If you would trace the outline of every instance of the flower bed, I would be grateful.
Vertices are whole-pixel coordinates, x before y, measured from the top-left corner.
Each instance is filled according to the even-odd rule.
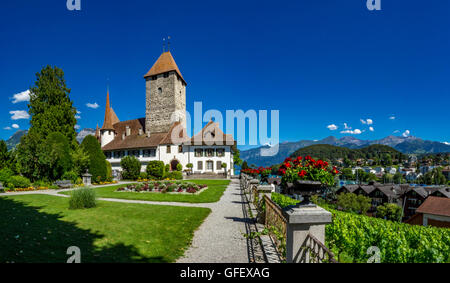
[[[5,188],[4,191],[7,192],[19,192],[36,191],[45,190],[49,190],[49,188],[47,187],[29,187],[25,188],[17,188],[13,189]]]
[[[139,184],[129,185],[119,188],[115,191],[120,192],[138,192],[136,193],[145,192],[170,193],[184,193],[193,194],[198,193],[208,187],[205,185],[198,185],[193,183],[185,182],[156,181],[153,182],[148,182]]]
[[[92,185],[102,185],[117,184],[118,182],[119,181],[114,181],[108,182],[104,181],[106,182],[92,183]]]

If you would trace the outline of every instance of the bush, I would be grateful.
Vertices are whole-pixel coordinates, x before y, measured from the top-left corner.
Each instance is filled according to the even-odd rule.
[[[150,178],[159,179],[159,180],[163,178],[165,174],[165,169],[164,162],[160,161],[150,161],[147,166],[146,171],[149,179]]]
[[[392,203],[386,203],[377,207],[376,217],[378,218],[382,218],[387,220],[396,221],[400,221],[401,215],[402,214],[401,207],[396,204]]]
[[[14,174],[12,170],[8,168],[4,168],[0,170],[0,182],[2,182],[6,187],[6,185],[9,180]]]
[[[108,181],[112,180],[112,166],[110,162],[106,161],[106,180]]]
[[[172,171],[174,172],[169,172],[163,177],[165,178],[177,180],[181,180],[183,179],[182,172],[178,171]]]
[[[140,178],[143,179],[148,179],[148,176],[146,172],[141,172],[140,174]]]
[[[82,188],[72,191],[69,201],[69,209],[76,209],[91,208],[96,207],[97,203],[96,202],[96,195],[95,190],[88,188]]]
[[[371,199],[362,195],[357,195],[353,193],[341,193],[341,194],[337,196],[337,205],[343,209],[344,211],[356,213],[364,214],[367,212],[371,205]]]
[[[13,176],[9,178],[7,186],[9,188],[27,188],[31,186],[31,183],[29,179],[25,177],[21,176]]]
[[[106,158],[97,139],[93,136],[87,136],[83,141],[81,145],[84,151],[88,154],[89,158],[89,173],[92,174],[92,178],[94,182],[98,182],[103,181],[107,179],[107,173]]]
[[[165,167],[165,172],[170,172],[171,168],[169,164],[166,164]]]
[[[183,168],[182,164],[178,163],[176,167],[177,171],[181,172],[183,169]]]
[[[141,169],[141,164],[139,160],[134,156],[127,156],[121,159],[121,166],[123,170],[122,175],[124,179],[132,180],[136,180],[139,178]]]
[[[300,202],[287,196],[277,193],[272,193],[271,195],[271,199],[274,203],[278,204],[281,208],[286,208],[286,207],[295,205]]]
[[[77,184],[77,179],[78,181],[79,176],[76,172],[72,171],[67,171],[69,172],[64,173],[62,177],[63,180],[69,180],[73,183],[71,184]]]
[[[51,184],[47,182],[42,180],[40,180],[33,183],[34,188],[35,187],[49,187],[50,185]]]

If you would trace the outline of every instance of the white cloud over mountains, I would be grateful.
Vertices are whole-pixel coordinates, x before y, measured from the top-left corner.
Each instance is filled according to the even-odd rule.
[[[340,133],[345,134],[349,134],[358,135],[362,133],[363,132],[359,129],[354,129],[356,130],[345,130],[340,132]]]
[[[372,125],[373,124],[373,120],[372,119],[368,119],[364,120],[365,119],[360,119],[361,123],[363,124]]]
[[[332,125],[328,125],[327,128],[332,131],[339,129],[337,128],[339,127],[334,124],[330,124]]]
[[[16,111],[12,111],[8,112],[12,115],[11,119],[13,120],[28,119],[30,118],[30,116],[27,111],[21,110],[14,110]]]
[[[26,90],[26,91],[21,92],[13,95],[12,99],[13,99],[12,103],[15,104],[21,102],[26,102],[30,101],[30,90]]]

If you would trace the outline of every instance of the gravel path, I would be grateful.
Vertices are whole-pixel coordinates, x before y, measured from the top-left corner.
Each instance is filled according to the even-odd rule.
[[[239,180],[233,179],[219,202],[211,204],[212,213],[207,217],[205,221],[195,233],[191,247],[186,252],[184,257],[180,258],[177,262],[182,263],[249,263],[249,259],[247,247],[247,240],[243,235],[246,231],[245,222],[250,221],[243,216],[241,192],[239,185]]]

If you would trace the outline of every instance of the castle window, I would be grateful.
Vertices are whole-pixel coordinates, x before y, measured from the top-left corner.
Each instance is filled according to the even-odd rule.
[[[225,156],[225,150],[220,148],[216,150],[216,156],[221,157]]]
[[[206,156],[209,157],[213,157],[214,155],[214,149],[206,149]]]
[[[152,79],[152,80],[156,80],[157,78],[157,76],[153,76]]]
[[[162,94],[162,88],[158,88],[158,93],[161,94]]]
[[[169,73],[164,73],[164,78],[168,78],[169,77]]]
[[[222,162],[221,161],[217,161],[216,164],[216,169],[219,170],[221,168],[222,164]]]
[[[140,151],[138,150],[132,150],[134,151],[129,151],[129,155],[135,156],[136,157],[140,157]]]
[[[208,161],[207,160],[206,165],[207,170],[213,171],[213,161]]]
[[[183,149],[182,145],[179,145],[178,148],[178,153],[182,153],[183,151]]]
[[[154,149],[150,149],[148,150],[144,150],[143,152],[143,156],[146,157],[155,157],[156,155],[156,150]]]
[[[197,169],[199,170],[203,170],[203,162],[202,161],[198,161],[197,165]]]
[[[195,149],[195,157],[202,157],[203,155],[203,149]]]
[[[169,145],[167,145],[166,153],[171,153],[171,146]]]

